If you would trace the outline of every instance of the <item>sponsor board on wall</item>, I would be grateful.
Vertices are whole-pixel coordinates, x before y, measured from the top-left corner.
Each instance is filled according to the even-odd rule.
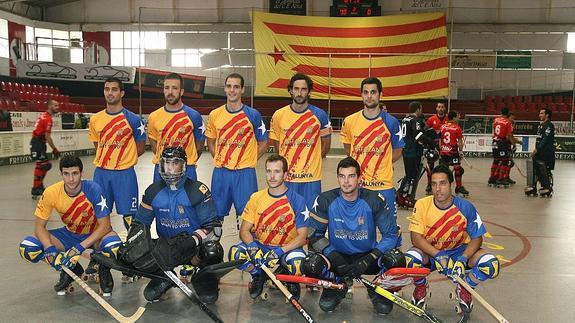
[[[455,52],[451,59],[451,66],[455,68],[495,68],[496,64],[496,52],[482,53],[472,54],[460,52]]]
[[[11,120],[13,131],[30,131],[34,130],[35,123],[42,112],[10,112]],[[60,115],[56,114],[58,115],[53,116],[53,123],[52,130],[62,130],[62,124]]]
[[[19,60],[16,64],[16,68],[17,76],[24,78],[51,79],[78,81],[82,81],[101,82],[110,77],[115,77],[126,83],[133,83],[134,79],[135,69],[131,67],[107,66],[81,64],[77,64],[58,62],[46,62]]]

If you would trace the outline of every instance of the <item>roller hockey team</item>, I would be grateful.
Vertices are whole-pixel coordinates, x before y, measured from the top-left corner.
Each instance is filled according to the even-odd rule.
[[[394,304],[436,322],[425,307],[430,285],[425,277],[433,270],[453,281],[462,321],[468,320],[473,307],[472,289],[484,281],[498,277],[500,269],[498,258],[481,247],[487,231],[463,184],[462,152],[465,143],[457,111],[448,111],[443,103],[437,103],[436,114],[425,121],[421,102],[410,102],[408,115],[401,121],[381,109],[382,83],[376,78],[365,78],[360,86],[364,109],[344,118],[340,137],[346,155],[334,169],[338,187],[322,192],[322,160],[330,150],[332,130],[327,112],[308,103],[314,84],[307,75],[295,74],[287,86],[293,103],[277,109],[271,119],[269,133],[257,110],[241,102],[245,82],[241,74],[230,74],[225,80],[226,103],[211,112],[206,125],[197,111],[182,102],[183,78],[173,72],[164,79],[165,105],[150,114],[146,128],[142,119],[122,105],[124,90],[122,82],[112,77],[103,83],[106,108],[89,119],[89,138],[96,148],[94,181],[84,179],[82,160],[67,154],[59,159],[61,181],[44,188],[43,180],[51,165],[47,151],[47,143],[56,159],[60,155],[51,138],[52,116],[58,112],[58,102],[51,100],[36,125],[31,143],[32,157],[36,160],[32,195],[38,199],[33,233],[20,241],[19,255],[33,263],[44,261],[61,274],[54,288],[60,296],[70,291],[74,279],[61,268],[65,266],[86,280],[96,276],[101,296],[111,296],[114,286],[111,270],[120,270],[126,283],[142,277],[150,278],[142,294],[147,301],[159,301],[168,289],[178,286],[208,313],[205,304],[216,304],[220,293],[219,279],[234,268],[247,272],[252,277],[247,289],[252,300],[266,295],[265,282],[272,280],[297,309],[301,295],[300,283],[323,282],[318,308],[326,312],[336,311],[354,281],[361,281],[363,275],[375,275],[376,288],[365,285],[375,313],[389,314]],[[525,195],[551,196],[554,161],[554,130],[549,109],[543,109]],[[515,144],[521,143],[513,134],[513,122],[507,107],[493,121],[493,160],[488,186],[507,187],[516,183],[509,176]],[[154,179],[139,201],[138,180],[134,168],[145,149],[146,138],[152,144]],[[234,205],[239,235],[228,252],[220,244],[223,220]],[[205,144],[214,161],[211,186],[197,180],[196,165]],[[402,241],[396,208],[414,208],[409,224],[410,242]],[[258,190],[255,167],[271,144],[277,153],[265,158],[265,188]],[[128,230],[126,242],[111,227],[110,214],[114,206]],[[394,163],[403,157],[405,174],[396,193],[393,181]],[[420,273],[404,285],[393,285],[393,273]],[[393,294],[408,284],[415,285],[410,303]],[[47,224],[54,208],[64,226],[49,230]],[[426,196],[416,200],[417,185],[425,173],[427,179]],[[82,256],[91,259],[85,271],[79,261]],[[154,221],[158,239],[151,239],[151,226]],[[300,304],[300,312],[309,322],[313,321]],[[173,275],[178,268],[183,285]],[[293,277],[280,283],[283,276]]]

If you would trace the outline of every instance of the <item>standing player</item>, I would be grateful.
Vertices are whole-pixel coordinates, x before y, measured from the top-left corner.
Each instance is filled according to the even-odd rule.
[[[441,126],[447,121],[447,110],[444,103],[438,102],[436,106],[436,114],[427,119],[426,123],[428,127],[434,129],[437,135],[436,138],[436,149],[439,150],[439,146],[440,130]],[[426,168],[428,183],[426,187],[426,194],[431,196],[431,172],[435,165],[435,159],[431,158],[432,159],[427,159],[428,167]]]
[[[536,180],[534,182],[533,187],[525,187],[525,195],[537,195],[537,186],[536,182],[539,181],[541,186],[538,194],[543,197],[551,197],[553,190],[553,181],[552,170],[554,169],[555,159],[554,126],[550,120],[552,112],[549,108],[540,109],[539,116],[541,122],[538,128],[538,134],[535,148],[531,155]],[[529,177],[534,175],[528,174]]]
[[[311,214],[310,227],[308,236],[310,249],[316,251],[306,258],[304,269],[307,276],[325,279],[335,276],[336,280],[349,281],[364,274],[372,275],[393,267],[405,267],[405,256],[396,249],[400,245],[399,233],[396,218],[381,195],[359,185],[361,172],[358,162],[349,156],[338,162],[337,173],[339,187],[320,194],[316,206]],[[324,289],[319,299],[319,306],[323,311],[332,312],[346,295],[347,290]],[[387,314],[392,310],[393,302],[375,293],[372,289],[368,289],[368,293],[377,314]],[[376,228],[381,234],[381,238],[378,242]]]
[[[54,158],[59,158],[60,153],[53,142],[51,135],[54,115],[59,112],[59,102],[51,99],[47,101],[48,107],[47,111],[42,113],[37,120],[32,134],[32,138],[30,142],[30,147],[32,159],[36,161],[35,164],[33,186],[31,190],[32,197],[35,198],[41,196],[44,190],[43,180],[52,166],[47,155],[47,147],[46,142],[51,147]]]
[[[513,165],[512,154],[513,147],[517,144],[522,142],[513,136],[513,125],[510,116],[509,108],[505,107],[501,111],[501,116],[495,118],[493,122],[492,138],[493,138],[492,150],[493,154],[493,160],[490,177],[488,181],[489,186],[507,187],[513,183],[508,176]]]
[[[89,138],[96,148],[96,156],[94,160],[95,169],[93,178],[102,188],[106,204],[109,210],[116,204],[116,212],[122,215],[124,227],[128,228],[137,209],[138,203],[138,186],[136,174],[134,168],[139,156],[144,153],[146,136],[145,127],[140,117],[122,106],[122,100],[124,93],[123,83],[118,78],[108,78],[104,84],[104,94],[106,102],[106,109],[97,113],[90,118],[89,127]],[[93,272],[93,268],[95,264],[92,260],[87,269],[89,273]],[[125,276],[123,281],[128,282],[133,280]]]
[[[449,166],[453,166],[456,184],[455,193],[467,197],[469,193],[462,184],[462,175],[464,174],[464,170],[461,164],[461,156],[464,144],[463,137],[463,133],[461,128],[458,124],[459,114],[453,110],[448,113],[447,122],[440,127],[440,163]]]
[[[166,101],[164,106],[156,110],[150,114],[147,125],[148,131],[148,136],[154,156],[152,161],[155,165],[154,172],[154,182],[161,180],[159,173],[159,161],[161,154],[165,147],[183,147],[188,157],[186,168],[186,176],[191,179],[197,180],[196,167],[196,163],[200,155],[205,139],[204,135],[205,127],[201,115],[195,110],[186,105],[182,102],[181,98],[184,93],[184,82],[181,76],[176,73],[170,73],[164,77],[164,97]]]
[[[229,256],[230,260],[249,259],[249,261],[238,268],[249,272],[253,278],[249,285],[250,297],[254,299],[260,295],[268,276],[259,268],[262,264],[266,264],[276,259],[280,261],[280,271],[294,275],[302,275],[302,268],[305,257],[305,252],[302,248],[306,243],[308,231],[307,227],[309,212],[304,199],[292,189],[285,186],[285,181],[288,176],[288,164],[285,158],[274,153],[267,159],[265,163],[267,188],[252,194],[244,210],[240,232],[241,242],[230,249]],[[288,282],[287,287],[297,300],[300,296],[300,285]]]
[[[217,215],[221,220],[229,214],[233,202],[236,210],[236,221],[238,221],[251,194],[257,191],[257,181],[255,168],[258,160],[267,150],[267,131],[259,112],[253,108],[243,104],[241,100],[244,89],[244,79],[240,74],[232,73],[226,77],[224,91],[227,98],[226,104],[210,112],[206,132],[208,149],[214,158],[214,166],[211,185],[216,207]],[[239,229],[239,221],[236,225]]]
[[[447,276],[458,275],[474,288],[481,282],[498,276],[500,267],[497,257],[481,248],[484,236],[487,232],[475,207],[467,200],[452,194],[453,175],[448,167],[444,165],[440,165],[432,170],[432,185],[433,195],[417,200],[409,226],[413,247],[405,253],[408,268],[414,268],[427,267]],[[427,279],[416,280],[412,300],[413,305],[424,307],[428,289]],[[458,284],[456,290],[456,295],[464,317],[467,318],[472,309],[472,298],[470,293]]]
[[[420,102],[414,101],[409,104],[410,114],[403,119],[401,127],[405,142],[405,146],[402,152],[405,172],[405,176],[402,180],[397,196],[397,204],[402,207],[410,208],[414,206],[417,187],[420,178],[421,166],[421,158],[423,154],[423,146],[421,142],[424,138],[425,122],[422,111],[422,106]]]
[[[217,220],[214,204],[209,190],[205,184],[188,178],[185,170],[188,159],[182,147],[166,147],[160,157],[160,175],[162,180],[153,183],[146,190],[135,219],[129,232],[126,244],[120,249],[119,258],[143,271],[164,275],[156,263],[161,264],[163,270],[171,270],[176,266],[191,263],[201,268],[213,264],[221,263],[223,259],[223,249],[219,242],[221,234],[221,223]],[[192,281],[194,289],[202,302],[212,304],[218,299],[219,293],[217,277],[210,275],[199,281]],[[173,281],[156,278],[150,281],[144,290],[144,298],[150,302],[156,301],[170,288],[174,286]],[[154,219],[159,238],[154,245],[152,254],[140,249],[142,245],[150,243],[146,234],[138,234],[145,226],[147,233]],[[136,253],[142,256],[137,259],[127,259]]]
[[[79,157],[65,156],[60,160],[59,167],[63,180],[48,187],[43,194],[37,206],[35,213],[36,218],[35,223],[34,235],[26,237],[20,244],[20,255],[25,259],[34,263],[43,259],[59,272],[62,265],[69,267],[79,277],[84,273],[83,269],[78,261],[83,251],[88,248],[93,248],[110,257],[115,257],[118,249],[121,244],[121,240],[111,228],[109,213],[110,209],[106,205],[104,196],[99,185],[89,180],[82,180],[83,164]],[[104,296],[111,296],[112,289],[114,284],[110,269],[100,266],[99,271],[100,288]],[[54,288],[59,295],[64,295],[67,288],[74,280],[62,270],[59,279]],[[53,209],[57,211],[65,227],[48,230],[47,226]]]
[[[393,163],[402,157],[402,148],[405,146],[399,120],[380,109],[379,100],[382,93],[382,83],[376,78],[365,78],[361,84],[361,88],[364,107],[362,111],[357,112],[344,119],[341,131],[341,138],[346,154],[354,159],[360,164],[361,172],[360,185],[369,189],[379,191],[389,205],[392,214],[396,214],[395,202],[396,198],[393,183]]]
[[[297,73],[289,80],[288,91],[292,99],[292,103],[276,111],[272,116],[270,130],[270,139],[277,152],[287,159],[289,167],[286,185],[304,197],[309,208],[313,205],[314,201],[321,191],[322,160],[327,154],[331,145],[331,123],[325,111],[308,103],[313,87],[313,82],[309,76]]]

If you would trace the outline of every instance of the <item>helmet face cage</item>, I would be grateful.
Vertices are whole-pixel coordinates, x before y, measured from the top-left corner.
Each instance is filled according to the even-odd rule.
[[[185,152],[180,148],[167,148],[162,154],[160,161],[160,175],[164,181],[165,181],[169,184],[174,184],[180,180],[184,176],[186,172],[186,162]]]

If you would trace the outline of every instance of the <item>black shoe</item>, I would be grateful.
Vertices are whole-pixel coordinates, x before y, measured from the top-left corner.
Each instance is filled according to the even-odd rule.
[[[98,273],[99,264],[93,259],[90,259],[89,263],[85,271],[85,274],[88,275],[92,275]]]
[[[59,281],[54,285],[54,290],[57,292],[61,292],[65,291],[68,286],[75,280],[70,276],[63,270],[61,270],[60,275]],[[77,263],[75,267],[72,270],[76,276],[81,277],[84,272],[83,268],[80,263]]]
[[[299,300],[301,293],[301,288],[299,283],[285,283],[285,285],[288,290],[293,296],[296,300]]]
[[[250,282],[248,286],[249,294],[252,299],[256,299],[262,293],[263,289],[268,277],[265,273],[259,273],[261,274],[252,275],[252,281]]]
[[[198,298],[205,304],[212,304],[216,302],[219,296],[219,279],[215,275],[209,274],[204,276],[200,279],[192,279],[192,285],[197,294]]]
[[[372,289],[368,289],[368,295],[372,303],[377,314],[385,315],[391,312],[391,311],[393,307],[393,302],[383,296],[382,296],[378,294]]]
[[[144,290],[144,296],[147,301],[151,302],[158,301],[160,298],[166,291],[174,286],[172,281],[167,280],[163,279],[152,279],[147,285]]]
[[[328,312],[333,312],[339,303],[346,297],[347,292],[347,288],[346,286],[343,290],[335,289],[330,289],[324,288],[320,297],[319,302],[319,306],[323,311]]]
[[[112,291],[114,286],[114,283],[112,275],[110,271],[110,268],[100,265],[98,267],[99,283],[101,291],[103,296],[111,296]]]
[[[36,196],[41,196],[43,193],[45,189],[43,188],[45,187],[33,187],[31,190],[31,195]]]

